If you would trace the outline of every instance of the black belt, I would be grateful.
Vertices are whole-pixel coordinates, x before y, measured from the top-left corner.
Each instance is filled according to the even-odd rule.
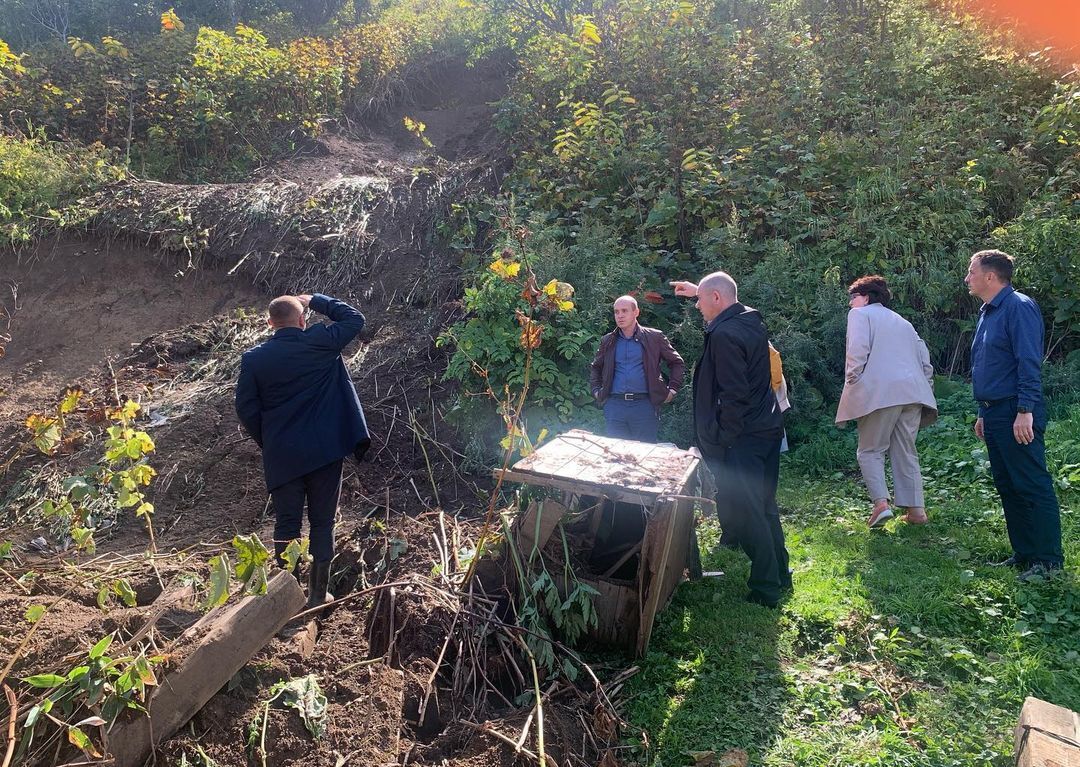
[[[989,408],[1000,403],[1005,402],[1016,399],[1016,397],[1008,397],[994,400],[976,400],[979,405],[984,408]]]
[[[649,394],[645,393],[612,393],[610,396],[615,399],[628,401],[643,400],[649,399]]]

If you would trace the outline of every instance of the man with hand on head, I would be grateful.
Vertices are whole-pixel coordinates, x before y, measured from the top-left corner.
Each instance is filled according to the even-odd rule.
[[[1052,480],[1046,466],[1044,436],[1047,419],[1040,372],[1044,355],[1044,327],[1041,312],[1034,300],[1012,288],[1014,258],[1000,251],[986,250],[973,254],[965,280],[971,294],[983,301],[972,344],[972,386],[979,408],[974,430],[978,438],[985,440],[994,483],[1001,499],[1013,555],[1000,564],[1020,568],[1022,579],[1049,574],[1063,567],[1060,511]]]
[[[640,312],[636,299],[628,294],[618,298],[613,305],[616,329],[602,337],[590,370],[590,389],[598,404],[603,405],[607,436],[654,443],[658,440],[659,408],[673,399],[683,383],[686,364],[661,331],[642,326],[637,321]],[[660,361],[667,363],[669,376],[666,381],[661,374]]]
[[[347,303],[321,294],[277,297],[268,306],[268,325],[275,331],[270,339],[244,353],[236,389],[236,412],[246,431],[262,449],[265,479],[275,513],[274,548],[279,567],[285,565],[282,555],[290,541],[300,538],[304,506],[306,500],[310,527],[310,551],[313,561],[309,574],[308,608],[334,599],[327,592],[331,563],[334,553],[333,532],[341,485],[343,458],[352,453],[359,461],[371,443],[360,401],[340,352],[358,335],[365,323],[364,315]],[[333,322],[305,327],[304,310],[309,308],[328,317]]]
[[[748,600],[775,609],[783,592],[792,586],[785,543],[776,501],[783,419],[771,379],[769,341],[765,323],[757,311],[738,302],[736,282],[725,272],[715,272],[704,277],[699,284],[682,281],[671,282],[677,296],[694,297],[706,324],[702,354],[693,375],[694,426],[697,445],[717,484],[717,515],[723,531],[741,547],[751,560]]]

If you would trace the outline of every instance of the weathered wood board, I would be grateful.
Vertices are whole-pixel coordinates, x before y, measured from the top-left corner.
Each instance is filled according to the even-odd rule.
[[[688,452],[673,446],[653,444],[599,436],[583,430],[575,429],[555,437],[502,474],[504,480],[577,492],[592,492],[619,501],[639,503],[650,506],[663,496],[685,494],[686,479],[695,470],[699,460]]]
[[[1029,696],[1024,702],[1015,734],[1015,764],[1019,767],[1080,767],[1080,715],[1069,709]]]

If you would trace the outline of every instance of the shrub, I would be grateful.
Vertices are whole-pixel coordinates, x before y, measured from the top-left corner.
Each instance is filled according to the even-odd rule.
[[[82,147],[66,143],[52,143],[45,140],[39,131],[27,138],[0,134],[0,236],[5,244],[15,245],[29,240],[34,232],[47,222],[60,222],[63,218],[62,208],[100,184],[119,177],[120,170],[111,163],[111,155],[99,145]]]

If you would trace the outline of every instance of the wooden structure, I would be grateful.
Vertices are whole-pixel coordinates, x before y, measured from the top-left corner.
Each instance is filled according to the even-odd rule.
[[[1073,711],[1033,697],[1027,697],[1024,702],[1015,734],[1015,764],[1019,767],[1080,767],[1080,715]]]
[[[515,522],[515,539],[520,550],[527,551],[547,545],[560,521],[573,520],[563,528],[571,531],[579,561],[574,562],[574,577],[601,593],[593,602],[600,620],[594,636],[601,641],[625,645],[639,657],[645,653],[657,613],[667,605],[686,570],[700,573],[694,522],[694,509],[699,458],[677,447],[603,437],[581,430],[572,430],[549,441],[503,473],[503,480],[561,491],[561,495],[533,503]]]

